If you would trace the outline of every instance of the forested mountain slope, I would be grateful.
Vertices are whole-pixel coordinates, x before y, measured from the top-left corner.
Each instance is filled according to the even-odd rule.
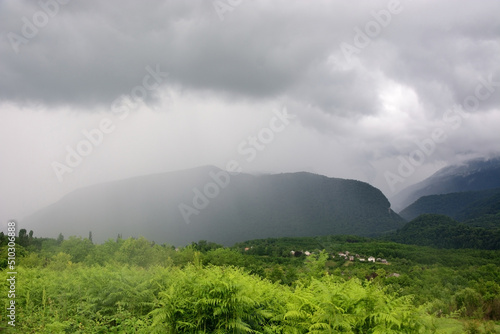
[[[457,220],[462,221],[479,218],[485,215],[492,215],[500,213],[500,188],[478,191],[461,192],[439,195],[431,195],[422,197],[400,212],[400,215],[407,220],[412,220],[421,214],[430,213],[447,215]]]
[[[467,161],[459,165],[454,165],[443,168],[428,178],[403,190],[390,198],[390,200],[395,211],[399,212],[423,196],[453,193],[458,192],[475,191],[500,188],[500,157],[489,159],[490,160],[478,159]]]
[[[119,232],[125,237],[142,235],[155,242],[181,245],[203,239],[228,245],[248,239],[289,236],[308,236],[334,234],[354,234],[364,236],[375,235],[400,228],[405,221],[390,209],[390,203],[380,190],[364,182],[333,178],[303,172],[268,175],[254,175],[246,174],[230,175],[215,167],[203,167],[181,171],[140,177],[97,185],[78,190],[66,196],[56,203],[23,220],[20,224],[25,228],[40,231],[46,236],[56,237],[60,233],[66,236],[73,235],[87,236],[91,230],[95,241],[101,242],[109,238],[115,238]]]
[[[496,250],[500,249],[500,229],[488,229],[480,227],[475,227],[460,223],[447,216],[435,214],[423,214],[408,223],[401,229],[395,232],[383,236],[384,239],[400,243],[415,245],[437,247],[435,248],[474,249],[481,249]]]

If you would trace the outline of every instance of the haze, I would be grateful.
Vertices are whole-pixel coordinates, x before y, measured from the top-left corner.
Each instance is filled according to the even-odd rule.
[[[499,155],[500,95],[500,2],[412,1],[249,1],[64,1],[46,0],[38,1],[0,1],[0,218],[3,227],[12,217],[19,220],[84,185],[211,164],[223,168],[234,159],[245,172],[273,173],[301,171],[365,181],[382,190],[387,198],[447,165],[478,157],[490,157]],[[415,161],[414,170],[404,175],[397,171],[403,159]],[[68,159],[71,151],[86,153]]]

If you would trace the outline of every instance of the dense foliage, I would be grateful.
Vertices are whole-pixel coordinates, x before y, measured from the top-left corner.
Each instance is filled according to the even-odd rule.
[[[486,214],[479,217],[468,220],[465,223],[470,226],[487,228],[490,229],[500,229],[500,212],[499,212],[495,214]]]
[[[468,220],[480,218],[485,215],[490,215],[500,213],[500,188],[478,191],[459,192],[436,195],[423,196],[400,212],[400,216],[410,221],[420,215],[429,213],[446,215],[459,221],[467,223]]]
[[[385,235],[384,239],[401,243],[442,248],[467,248],[496,250],[500,249],[500,229],[488,229],[480,227],[474,227],[458,222],[447,216],[435,214],[423,214],[406,224],[403,228],[395,232]]]
[[[116,239],[97,245],[89,238],[71,237],[67,240],[61,235],[58,239],[38,238],[21,230],[17,239],[17,253],[19,258],[16,295],[17,325],[13,332],[33,333],[322,333],[494,333],[499,331],[493,321],[500,320],[500,252],[479,250],[439,250],[351,236],[334,236],[253,240],[227,248],[203,240],[180,249],[167,245],[159,245],[142,238]],[[359,256],[383,258],[388,262],[360,262],[358,257],[353,261],[339,257],[338,253],[348,251]],[[0,303],[6,306],[7,286],[3,284],[0,291]],[[0,247],[2,259],[6,258],[5,238],[0,234]],[[5,329],[5,312],[0,318]],[[3,281],[7,271],[3,270]]]

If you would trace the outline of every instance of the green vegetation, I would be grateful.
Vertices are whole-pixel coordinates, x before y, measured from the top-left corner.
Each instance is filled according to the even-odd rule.
[[[487,190],[460,192],[436,195],[423,196],[400,212],[401,217],[410,220],[414,219],[420,215],[429,213],[446,215],[456,220],[469,224],[469,220],[481,218],[486,215],[494,215],[500,213],[500,188]],[[483,227],[494,227],[489,224]],[[475,226],[481,226],[476,222]],[[495,227],[500,227],[497,223]]]
[[[500,229],[500,212],[499,212],[495,214],[486,214],[477,218],[474,218],[466,221],[465,223],[470,226],[487,228],[488,229]]]
[[[226,248],[212,242],[200,241],[179,249],[168,245],[158,245],[144,238],[112,239],[97,245],[88,238],[71,237],[67,240],[61,235],[58,239],[38,238],[22,229],[17,240],[16,328],[11,332],[34,333],[499,333],[500,307],[500,251],[474,250],[452,250],[399,244],[392,242],[352,236],[332,236],[252,240]],[[0,251],[2,259],[6,259],[6,238],[0,233]],[[0,303],[6,307],[8,286],[3,284],[0,293]],[[4,311],[0,316],[0,327],[7,328]],[[1,262],[3,282],[7,276],[6,263]],[[337,255],[348,251],[354,261]],[[359,261],[370,257],[381,258],[375,262]]]
[[[480,227],[474,227],[458,222],[447,216],[435,214],[423,214],[408,223],[402,228],[396,232],[385,235],[384,239],[406,244],[437,247],[438,248],[467,248],[496,250],[500,249],[500,229],[488,229]]]

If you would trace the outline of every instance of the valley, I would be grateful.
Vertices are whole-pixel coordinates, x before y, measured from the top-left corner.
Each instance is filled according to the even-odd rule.
[[[79,190],[21,222],[17,238],[16,315],[22,330],[40,333],[100,333],[106,330],[135,333],[169,332],[174,333],[222,332],[283,333],[342,332],[365,333],[500,333],[500,205],[498,188],[424,195],[397,214],[381,191],[363,182],[333,178],[307,173],[287,173],[270,175],[230,174],[215,167],[208,166],[190,170],[141,177],[98,185]],[[0,231],[1,259],[7,259],[9,237]],[[445,182],[454,178],[482,176],[462,171],[453,175],[447,167]],[[25,226],[44,226],[42,235],[37,237],[36,228],[28,232]],[[8,276],[6,260],[0,260],[1,273]],[[432,176],[435,187],[439,187],[436,176]],[[189,213],[188,222],[182,210]]]

